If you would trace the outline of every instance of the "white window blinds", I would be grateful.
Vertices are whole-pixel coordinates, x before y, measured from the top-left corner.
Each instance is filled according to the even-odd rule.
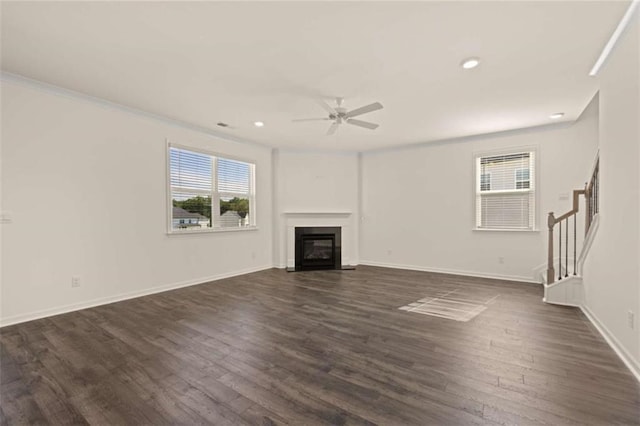
[[[218,158],[218,167],[217,171],[218,179],[218,191],[222,193],[236,193],[248,195],[250,187],[250,164],[238,161],[221,158]]]
[[[180,147],[169,145],[170,215],[170,232],[193,231],[215,228],[227,228],[255,226],[255,203],[254,182],[255,164],[221,157]]]
[[[529,230],[535,229],[535,151],[524,152],[496,155],[477,156],[475,160],[476,172],[476,227],[480,229]]]

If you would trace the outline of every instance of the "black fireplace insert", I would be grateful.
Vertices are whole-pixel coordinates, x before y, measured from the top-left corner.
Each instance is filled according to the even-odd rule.
[[[337,269],[341,269],[341,227],[295,227],[295,271],[308,270]]]

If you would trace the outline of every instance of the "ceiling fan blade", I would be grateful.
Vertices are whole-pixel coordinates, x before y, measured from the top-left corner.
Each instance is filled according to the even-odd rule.
[[[349,124],[350,124],[370,129],[375,129],[380,126],[377,124],[364,121],[355,119],[348,119],[345,121]]]
[[[320,99],[316,99],[316,102],[331,115],[335,115],[337,114],[336,110],[324,101]]]
[[[330,120],[330,118],[326,118],[326,117],[324,118],[313,118],[297,119],[293,119],[292,122],[299,122],[316,121],[323,121]]]
[[[364,114],[370,112],[378,110],[383,108],[383,105],[378,102],[373,103],[356,109],[351,111],[347,112],[344,117],[348,118]]]
[[[334,135],[337,130],[339,125],[337,121],[333,123],[332,123],[327,132],[327,135]]]

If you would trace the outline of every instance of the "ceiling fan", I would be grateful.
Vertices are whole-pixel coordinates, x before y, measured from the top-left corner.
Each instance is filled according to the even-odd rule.
[[[343,107],[342,108],[343,98],[339,97],[336,100],[337,107],[332,107],[322,100],[317,100],[318,104],[322,107],[329,113],[329,117],[319,118],[297,119],[291,120],[294,122],[317,121],[323,121],[328,120],[333,121],[328,130],[326,135],[333,135],[337,130],[340,124],[345,123],[373,130],[380,126],[377,124],[352,118],[360,115],[382,109],[383,107],[382,103],[377,102],[349,111]]]

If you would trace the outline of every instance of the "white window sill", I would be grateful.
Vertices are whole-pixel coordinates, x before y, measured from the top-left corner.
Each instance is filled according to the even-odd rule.
[[[166,232],[168,236],[185,235],[204,234],[221,233],[232,232],[236,232],[255,231],[259,229],[257,226],[248,226],[246,227],[222,228],[211,228],[195,230],[173,231]]]
[[[537,229],[511,229],[489,228],[472,228],[473,231],[488,232],[516,232],[533,233],[537,233],[541,230]]]

